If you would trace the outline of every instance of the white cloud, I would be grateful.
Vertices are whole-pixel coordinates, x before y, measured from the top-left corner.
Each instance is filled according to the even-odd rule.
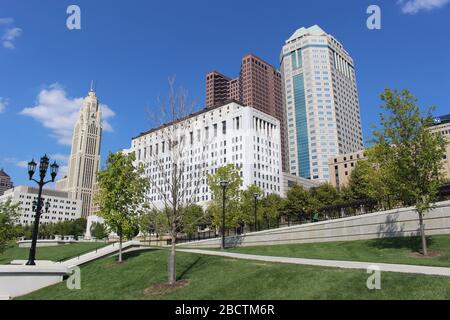
[[[0,25],[12,24],[14,21],[14,19],[12,18],[0,18]]]
[[[60,85],[56,83],[43,90],[38,94],[37,101],[37,105],[32,107],[28,107],[22,110],[20,114],[31,117],[42,124],[46,128],[52,131],[51,136],[57,139],[58,143],[66,145],[71,145],[73,130],[75,124],[81,107],[83,102],[84,98],[68,98],[65,91]],[[112,118],[115,114],[106,104],[99,104],[102,111],[103,131],[113,131],[108,119]]]
[[[0,113],[4,112],[5,109],[8,104],[8,100],[4,98],[0,97]]]
[[[53,154],[49,156],[50,159],[55,161],[60,162],[68,163],[70,156],[71,155],[67,155],[56,153],[58,154]]]
[[[69,155],[55,154],[49,156],[50,160],[50,162],[56,161],[59,166],[58,178],[59,177],[63,177],[67,175],[68,171],[68,163]],[[15,158],[11,157],[2,158],[4,162],[9,163],[23,169],[27,169],[28,167],[28,162],[32,159],[28,160],[19,160]],[[40,158],[34,159],[37,163],[39,163]]]
[[[28,161],[24,160],[16,162],[16,165],[21,168],[28,168]]]
[[[19,37],[20,37],[23,32],[23,30],[22,29],[17,27],[11,26],[14,22],[14,18],[0,18],[0,25],[8,26],[4,31],[4,32],[1,38],[2,44],[4,48],[11,49],[15,49],[14,40]]]
[[[415,14],[422,10],[429,11],[431,10],[440,8],[444,6],[449,3],[450,3],[450,0],[399,0],[398,3],[401,7],[402,12],[408,14]]]
[[[9,157],[5,158],[4,157],[3,161],[14,165],[21,168],[27,168],[29,160],[19,160],[15,158],[7,158]]]

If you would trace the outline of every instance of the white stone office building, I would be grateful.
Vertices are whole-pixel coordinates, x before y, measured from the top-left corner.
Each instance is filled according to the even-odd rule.
[[[284,100],[287,122],[289,173],[305,178],[325,182],[329,180],[328,159],[338,155],[361,150],[363,146],[361,123],[359,104],[353,60],[343,47],[334,37],[322,30],[318,25],[307,28],[300,28],[285,42],[280,57]]]
[[[180,140],[184,142],[182,158],[185,163],[185,169],[183,180],[188,185],[185,196],[204,207],[212,197],[207,181],[207,175],[215,173],[217,169],[228,164],[235,164],[243,181],[241,188],[245,189],[250,185],[254,184],[262,188],[265,194],[282,194],[281,154],[280,137],[280,122],[275,118],[248,106],[243,106],[233,101],[228,103],[199,111],[181,120],[170,123],[143,133],[132,139],[132,147],[125,152],[135,152],[136,162],[144,164],[146,175],[166,192],[170,192],[164,181],[160,168],[164,168],[170,176],[171,164],[171,153],[164,132],[176,128],[181,129]],[[154,184],[148,194],[149,201],[159,208],[163,205],[161,193]]]
[[[56,185],[57,189],[63,191],[67,191],[70,197],[77,200],[82,200],[82,216],[86,217],[92,214],[93,202],[93,194],[95,189],[96,179],[96,175],[100,165],[100,151],[102,131],[102,114],[98,98],[92,87],[84,100],[77,121],[74,125],[71,149],[71,153],[68,166],[68,176],[58,181]]]
[[[40,224],[47,224],[68,221],[73,221],[81,217],[81,213],[82,201],[69,198],[68,193],[61,191],[47,189],[43,189],[42,197],[44,205],[48,201],[50,205],[48,212],[45,212],[45,208],[43,209],[40,221]],[[37,201],[38,193],[38,188],[23,186],[18,186],[14,188],[6,191],[3,196],[0,196],[0,202],[5,202],[10,199],[13,203],[19,204],[19,209],[20,215],[17,219],[17,224],[26,225],[34,223],[35,217],[35,213],[33,210],[33,202]]]

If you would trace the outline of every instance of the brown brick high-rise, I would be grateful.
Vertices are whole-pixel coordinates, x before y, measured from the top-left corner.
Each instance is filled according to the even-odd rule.
[[[5,191],[10,189],[13,188],[13,184],[10,177],[3,169],[0,169],[0,196],[4,194]]]
[[[216,105],[231,99],[235,100],[264,112],[278,119],[281,125],[281,139],[282,167],[283,171],[287,171],[286,134],[286,120],[283,108],[281,81],[281,74],[277,69],[258,57],[252,54],[247,54],[242,59],[239,78],[232,79],[216,71],[209,72],[206,77],[206,108],[214,107]]]

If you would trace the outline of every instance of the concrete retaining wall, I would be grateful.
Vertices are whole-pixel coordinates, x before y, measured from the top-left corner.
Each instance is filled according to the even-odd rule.
[[[70,240],[38,240],[36,244],[36,247],[46,247],[70,244],[76,243],[78,242],[74,240],[68,241]],[[19,247],[22,248],[30,248],[31,246],[32,241],[30,240],[22,240],[17,242]]]
[[[0,265],[0,299],[8,299],[20,296],[40,289],[60,282],[63,280],[63,276],[68,273],[68,267],[61,265],[56,265],[48,266],[50,265],[40,266],[38,265],[34,266]]]
[[[10,265],[0,265],[0,300],[8,299],[24,295],[48,286],[61,282],[66,274],[75,267],[118,252],[119,248],[119,244],[114,244],[94,250],[90,252],[62,262],[42,261],[37,260],[35,266],[25,266],[26,260],[13,260]],[[127,241],[122,244],[123,251],[141,247],[140,241]]]
[[[403,208],[338,219],[282,228],[250,233],[244,235],[228,237],[226,239],[226,243],[227,247],[236,246],[276,245],[281,244],[359,240],[377,238],[410,236],[419,234],[419,228],[418,215],[414,208]],[[444,234],[450,234],[450,201],[445,201],[437,204],[436,208],[426,214],[424,220],[427,235]],[[216,238],[188,243],[179,244],[180,247],[197,248],[215,248],[220,247],[221,239]]]

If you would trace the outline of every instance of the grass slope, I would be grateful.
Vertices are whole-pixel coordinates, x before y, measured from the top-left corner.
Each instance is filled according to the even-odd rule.
[[[126,261],[122,264],[116,264],[114,256],[95,261],[81,268],[81,290],[67,290],[65,282],[37,291],[21,299],[193,299],[250,299],[254,300],[267,299],[450,299],[450,278],[408,274],[382,273],[381,280],[381,290],[367,290],[366,285],[368,274],[363,270],[350,270],[248,261],[183,253],[177,254],[177,270],[179,280],[188,280],[189,284],[173,292],[163,293],[145,294],[144,289],[166,281],[167,251],[162,249],[138,251],[125,254]]]
[[[321,259],[361,261],[422,265],[450,267],[450,235],[428,236],[428,242],[430,254],[428,258],[420,255],[421,241],[419,237],[403,238],[393,238],[353,241],[313,243],[280,245],[230,248],[226,250],[231,252],[263,255]]]
[[[38,247],[36,253],[36,260],[49,260],[56,261],[65,260],[96,249],[105,246],[105,243],[97,243],[78,243],[74,244],[64,245],[49,247]],[[28,259],[29,248],[20,248],[15,244],[10,246],[2,253],[0,253],[0,264],[7,264],[14,260],[24,260]]]

